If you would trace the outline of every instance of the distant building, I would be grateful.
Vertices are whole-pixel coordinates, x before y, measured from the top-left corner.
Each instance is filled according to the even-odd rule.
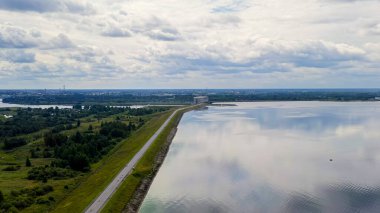
[[[11,115],[3,115],[6,119],[14,117]]]
[[[208,103],[209,101],[209,100],[208,96],[198,96],[194,97],[193,105],[194,104]]]

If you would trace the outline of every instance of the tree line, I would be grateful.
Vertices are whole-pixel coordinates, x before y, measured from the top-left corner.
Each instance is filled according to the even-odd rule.
[[[57,133],[66,130],[72,129],[80,125],[80,119],[87,116],[94,115],[99,120],[108,116],[121,113],[126,113],[131,116],[141,116],[167,110],[169,107],[156,107],[138,108],[136,109],[127,107],[123,108],[119,107],[112,107],[100,105],[95,105],[91,106],[86,106],[78,108],[68,109],[49,108],[47,109],[34,109],[30,108],[22,109],[17,109],[15,116],[4,121],[0,121],[0,143],[3,142],[3,149],[12,149],[27,144],[26,140],[22,138],[17,138],[18,136],[26,134],[33,133],[46,128],[51,128],[53,133]]]

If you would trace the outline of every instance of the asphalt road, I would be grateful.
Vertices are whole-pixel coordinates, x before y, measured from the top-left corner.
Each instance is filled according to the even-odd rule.
[[[112,195],[117,189],[121,184],[123,181],[130,173],[134,167],[150,146],[155,140],[158,136],[168,124],[175,114],[182,109],[177,109],[177,110],[173,112],[170,116],[163,124],[138,152],[136,154],[131,160],[119,173],[112,181],[102,193],[96,198],[85,211],[87,213],[93,213],[100,212]]]

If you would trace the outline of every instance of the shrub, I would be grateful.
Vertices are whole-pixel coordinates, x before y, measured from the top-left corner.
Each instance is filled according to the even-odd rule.
[[[31,158],[38,158],[38,156],[35,149],[30,149]]]
[[[13,138],[11,139],[6,139],[4,142],[4,144],[3,149],[8,150],[18,147],[25,145],[27,143],[25,139],[21,138]]]
[[[49,166],[51,167],[38,166],[40,167],[35,167],[28,171],[28,175],[27,178],[31,180],[39,180],[43,181],[45,179],[64,179],[73,177],[77,174],[75,172],[68,169],[53,167]]]
[[[69,130],[73,129],[73,125],[71,124],[67,124],[66,126],[65,124],[65,129],[68,130]]]
[[[1,204],[4,200],[4,197],[2,191],[0,189],[0,202]]]
[[[31,167],[32,165],[30,160],[28,156],[26,159],[25,165],[27,166],[25,167]]]
[[[43,153],[41,154],[43,154],[43,158],[48,158],[52,157],[52,153],[47,149],[44,149]]]
[[[90,165],[89,160],[85,154],[81,153],[78,153],[73,156],[72,157],[69,161],[70,167],[75,170],[82,171],[88,171],[90,169]]]
[[[17,208],[13,206],[9,206],[11,207],[7,210],[7,212],[12,213],[18,213],[19,212]]]
[[[0,212],[18,212],[18,210],[21,210],[30,206],[34,203],[42,204],[46,204],[50,202],[49,201],[45,199],[39,198],[38,197],[45,195],[52,191],[53,191],[53,187],[49,185],[45,185],[43,186],[39,186],[32,188],[21,189],[16,191],[17,190],[12,190],[9,196],[6,197],[6,200],[2,201],[0,207]]]
[[[33,204],[34,202],[33,198],[29,196],[23,197],[25,196],[20,196],[18,197],[12,201],[13,206],[14,206],[19,209],[23,209]]]
[[[48,204],[51,203],[47,200],[43,198],[38,198],[36,201],[37,204]]]
[[[9,166],[8,166],[1,170],[6,171],[16,171],[20,169],[20,166],[18,165],[15,166],[13,165]]]
[[[46,146],[51,147],[60,146],[67,141],[67,136],[66,136],[62,134],[54,134],[51,132],[49,132],[44,135],[44,142]]]

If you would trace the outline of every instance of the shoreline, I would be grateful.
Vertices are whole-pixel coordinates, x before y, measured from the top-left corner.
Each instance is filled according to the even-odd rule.
[[[181,112],[179,116],[175,118],[175,122],[166,138],[165,144],[162,146],[157,154],[153,163],[153,168],[149,175],[143,179],[133,194],[132,198],[127,202],[122,212],[125,213],[131,213],[138,212],[155,178],[167,155],[178,128],[178,124],[179,124],[182,118],[185,113],[195,109],[191,108],[193,109],[188,109]]]

